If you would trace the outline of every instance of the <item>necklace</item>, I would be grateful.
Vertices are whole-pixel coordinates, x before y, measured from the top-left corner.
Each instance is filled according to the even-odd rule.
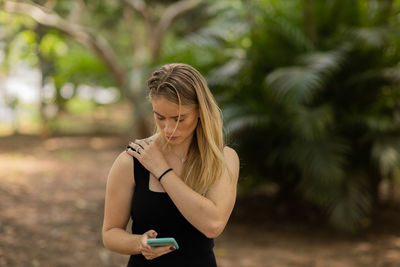
[[[184,163],[186,160],[186,156],[182,157],[181,157],[178,155],[172,150],[170,151],[182,162],[180,163]]]

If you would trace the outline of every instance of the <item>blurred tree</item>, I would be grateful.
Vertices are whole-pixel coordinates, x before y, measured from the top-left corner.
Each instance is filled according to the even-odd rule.
[[[224,0],[197,1],[193,0],[165,1],[122,0],[118,1],[77,1],[44,1],[28,2],[6,1],[3,8],[11,13],[23,13],[35,21],[20,28],[21,35],[32,36],[38,48],[26,58],[42,62],[42,72],[54,79],[58,91],[68,82],[116,85],[135,107],[135,129],[142,131],[137,136],[144,136],[149,132],[146,121],[145,80],[155,66],[172,61],[192,64],[205,74],[216,97],[223,107],[227,133],[234,138],[244,166],[242,173],[250,178],[242,181],[254,185],[265,182],[272,182],[279,185],[279,194],[285,202],[293,196],[323,208],[333,225],[339,229],[352,232],[367,224],[382,199],[379,189],[383,182],[392,183],[400,174],[400,120],[399,17],[394,15],[400,8],[400,2],[391,0],[356,0],[352,1],[296,0],[291,1],[267,0],[250,1]],[[40,53],[42,58],[35,57],[35,53]]]
[[[33,25],[36,30],[36,37],[38,42],[46,42],[43,47],[48,48],[55,44],[48,44],[55,40],[45,35],[49,34],[72,39],[64,41],[72,50],[83,51],[83,47],[78,47],[70,41],[74,40],[81,44],[92,53],[81,52],[74,62],[69,56],[74,53],[70,51],[61,55],[54,53],[47,53],[47,57],[43,56],[41,50],[37,50],[39,65],[47,69],[52,69],[51,73],[42,72],[46,76],[52,76],[55,80],[57,93],[66,82],[76,82],[75,85],[87,81],[88,77],[84,75],[77,75],[82,68],[90,76],[92,83],[104,85],[104,79],[113,79],[115,84],[121,91],[122,95],[129,98],[135,108],[134,116],[135,120],[135,130],[138,137],[148,135],[150,131],[146,120],[147,106],[143,100],[145,95],[145,79],[153,67],[158,64],[164,37],[178,17],[196,8],[202,8],[199,0],[184,0],[167,3],[160,1],[153,1],[149,3],[139,0],[122,0],[118,2],[103,1],[89,2],[81,0],[67,2],[51,1],[22,2],[14,1],[5,1],[2,8],[8,12],[26,15],[30,17],[41,26]],[[57,97],[57,104],[62,108],[62,97]],[[112,40],[111,46],[106,40]],[[67,70],[65,63],[71,67]],[[91,56],[96,55],[97,60]],[[46,61],[47,67],[43,65]],[[99,82],[99,77],[103,82]]]
[[[220,84],[223,90],[234,87],[236,92],[226,99],[225,117],[228,123],[228,131],[234,135],[245,166],[244,170],[254,183],[268,181],[279,184],[281,197],[286,200],[292,196],[298,196],[323,208],[327,213],[332,224],[339,229],[351,232],[369,224],[370,217],[379,205],[379,188],[382,181],[399,176],[400,156],[400,115],[399,20],[394,11],[400,8],[400,4],[393,1],[340,1],[305,0],[301,1],[254,1],[248,10],[253,15],[249,39],[250,47],[240,65],[224,75],[227,81]],[[224,73],[226,66],[216,69],[216,73]]]

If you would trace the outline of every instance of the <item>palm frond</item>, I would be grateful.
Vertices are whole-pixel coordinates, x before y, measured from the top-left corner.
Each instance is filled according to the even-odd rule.
[[[345,61],[345,49],[339,49],[331,51],[323,52],[315,52],[306,54],[299,57],[299,61],[303,64],[316,71],[324,75],[331,75],[337,71],[338,71]]]
[[[305,140],[318,140],[323,137],[327,135],[333,123],[333,112],[331,107],[327,105],[319,107],[313,108],[306,108],[302,106],[297,106],[293,109],[294,117],[292,125],[293,130],[297,135]]]
[[[358,28],[348,28],[344,31],[344,35],[346,36],[355,43],[359,43],[363,44],[367,47],[378,49],[382,48],[387,43],[388,39],[389,30],[387,28],[383,27],[372,27],[368,28],[364,27],[360,27]]]
[[[253,111],[244,106],[231,105],[224,108],[223,113],[224,122],[225,128],[228,134],[234,134],[238,132],[246,129],[250,129],[254,127],[258,127],[261,125],[266,125],[270,122],[270,118],[265,114],[260,114]]]
[[[250,26],[248,20],[244,19],[241,1],[234,0],[232,1],[217,1],[209,6],[206,10],[208,18],[207,23],[203,26],[195,31],[191,32],[184,36],[176,39],[170,38],[163,47],[162,56],[165,62],[172,62],[170,61],[192,63],[198,66],[212,65],[219,61],[223,61],[221,58],[233,59],[239,57],[243,58],[243,49],[237,48],[236,42],[248,34]],[[228,49],[230,45],[232,48]]]
[[[337,138],[326,136],[325,138],[318,140],[310,141],[299,139],[294,141],[292,145],[288,149],[286,157],[291,159],[294,164],[299,168],[302,174],[302,181],[300,187],[302,187],[311,194],[313,193],[318,194],[319,186],[324,184],[329,185],[330,182],[341,181],[344,176],[344,165],[346,161],[346,155],[350,148],[341,140]]]
[[[294,47],[297,51],[302,52],[312,51],[314,47],[313,43],[308,39],[304,32],[302,27],[295,21],[283,16],[276,11],[277,10],[272,8],[263,10],[262,9],[264,22],[267,28],[266,31],[269,32],[271,38],[275,38],[276,40],[280,40],[281,44],[285,43],[289,45]]]
[[[207,8],[207,13],[211,18],[205,26],[190,34],[185,38],[192,47],[203,46],[209,44],[213,45],[217,42],[223,41],[225,43],[229,43],[234,42],[238,39],[248,34],[250,26],[248,20],[246,20],[243,14],[243,10],[241,1],[235,1],[218,1]]]
[[[308,103],[316,92],[324,87],[331,75],[340,69],[340,67],[344,60],[344,56],[342,52],[338,51],[331,51],[329,52],[322,52],[310,53],[302,56],[298,59],[304,65],[280,68],[267,75],[266,80],[267,85],[272,89],[278,99],[287,98],[290,102],[301,103]]]
[[[306,103],[310,101],[315,92],[323,87],[324,81],[323,76],[313,70],[306,67],[294,66],[296,67],[290,67],[280,68],[272,72],[267,76],[265,80],[267,84],[272,90],[275,96],[279,99],[286,99],[290,102],[301,103]]]
[[[207,80],[208,81],[210,85],[215,85],[224,86],[235,87],[234,82],[237,82],[234,78],[238,76],[238,75],[242,69],[246,61],[242,58],[241,57],[239,58],[233,58],[221,66],[214,68],[209,74]]]
[[[337,229],[350,233],[355,232],[358,230],[363,219],[368,218],[372,206],[371,196],[365,184],[365,179],[362,178],[362,174],[359,178],[356,174],[349,175],[348,180],[342,184],[339,188],[334,188],[337,195],[328,211],[330,223]]]

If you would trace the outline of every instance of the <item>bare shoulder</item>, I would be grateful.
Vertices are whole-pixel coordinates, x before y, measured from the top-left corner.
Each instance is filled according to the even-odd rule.
[[[227,162],[231,162],[231,161],[239,163],[239,158],[237,152],[232,148],[228,146],[225,146],[223,150],[224,155]]]
[[[233,149],[227,146],[225,146],[223,151],[226,163],[229,170],[228,173],[230,172],[232,177],[236,178],[235,179],[235,180],[238,179],[240,162],[239,159],[237,152]]]
[[[133,168],[133,158],[129,154],[124,151],[122,151],[115,160],[110,171],[109,176],[109,180],[112,180],[120,182],[127,184],[134,185]]]
[[[132,170],[133,164],[133,157],[129,155],[129,154],[124,151],[119,154],[114,163],[115,164],[117,164],[118,168],[124,169],[127,170]]]

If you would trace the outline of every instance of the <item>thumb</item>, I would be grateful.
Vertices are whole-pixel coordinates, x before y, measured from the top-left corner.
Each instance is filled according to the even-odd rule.
[[[149,239],[150,238],[156,238],[157,234],[157,232],[153,230],[150,230],[146,232],[146,233]]]

